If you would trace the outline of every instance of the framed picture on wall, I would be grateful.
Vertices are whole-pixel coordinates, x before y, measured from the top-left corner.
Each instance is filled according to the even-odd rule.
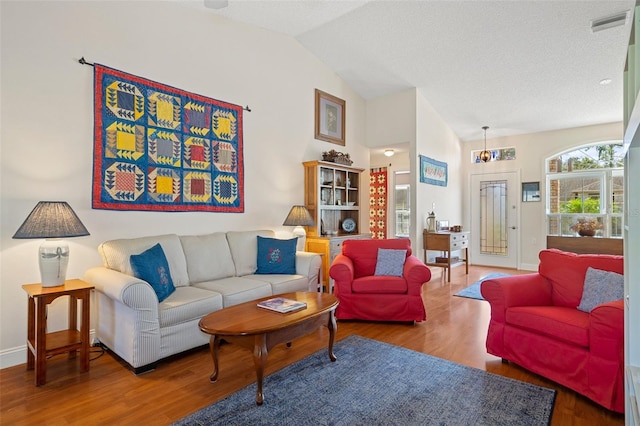
[[[315,88],[315,138],[321,140],[345,146],[345,112],[346,108],[345,101]]]
[[[448,171],[447,162],[442,162],[420,155],[420,181],[428,184],[447,187]]]
[[[538,182],[523,182],[522,185],[522,202],[533,202],[540,201],[540,187],[539,189],[540,183]]]

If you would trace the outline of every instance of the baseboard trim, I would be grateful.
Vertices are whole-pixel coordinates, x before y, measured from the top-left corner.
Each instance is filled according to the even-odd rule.
[[[18,347],[8,349],[0,351],[0,369],[2,369],[22,364],[26,364],[26,359],[27,355],[26,350],[26,344]]]
[[[519,269],[522,270],[534,271],[538,271],[538,264],[521,264]]]
[[[27,348],[26,344],[20,346],[3,350],[0,351],[0,369],[7,368],[22,364],[26,364],[27,356]],[[90,336],[89,340],[92,346],[96,341],[95,334],[95,330],[90,330]]]

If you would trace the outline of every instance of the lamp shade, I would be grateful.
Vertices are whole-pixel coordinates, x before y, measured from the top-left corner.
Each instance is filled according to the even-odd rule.
[[[67,243],[59,238],[86,236],[90,234],[67,202],[42,201],[37,204],[14,235],[14,239],[31,239],[42,238],[46,239],[39,249],[39,265],[41,276],[41,283],[43,287],[51,287],[65,284],[69,253],[69,248]]]
[[[13,236],[14,239],[55,238],[61,238],[85,236],[89,235],[89,233],[76,214],[67,202],[40,201],[35,207]]]
[[[305,206],[299,205],[294,205],[291,209],[283,224],[285,226],[315,226],[315,223],[309,212]]]
[[[315,226],[315,223],[306,207],[301,205],[294,205],[291,209],[283,224],[285,226],[294,226],[293,234],[298,238],[297,243],[297,251],[305,251],[306,236],[306,232],[302,226]]]

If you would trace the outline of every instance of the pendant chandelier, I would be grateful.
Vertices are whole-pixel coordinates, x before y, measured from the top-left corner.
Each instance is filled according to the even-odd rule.
[[[492,153],[487,150],[486,136],[486,132],[489,127],[487,126],[483,126],[482,128],[484,131],[484,150],[480,153],[479,157],[481,161],[485,163],[491,159],[491,154]]]

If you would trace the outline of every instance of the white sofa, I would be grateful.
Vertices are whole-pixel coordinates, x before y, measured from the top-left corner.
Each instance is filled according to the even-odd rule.
[[[179,236],[174,234],[108,241],[101,244],[99,250],[103,260],[103,266],[91,268],[84,274],[84,280],[95,286],[96,336],[99,341],[131,366],[136,374],[155,368],[158,360],[208,343],[209,336],[198,329],[198,322],[204,316],[219,309],[262,297],[294,291],[317,291],[321,257],[314,253],[296,252],[296,275],[257,275],[257,236],[275,238],[274,231],[265,230],[257,231],[223,232],[194,236]],[[176,291],[160,303],[152,287],[145,281],[134,277],[129,259],[131,255],[140,253],[159,243],[164,251]]]

